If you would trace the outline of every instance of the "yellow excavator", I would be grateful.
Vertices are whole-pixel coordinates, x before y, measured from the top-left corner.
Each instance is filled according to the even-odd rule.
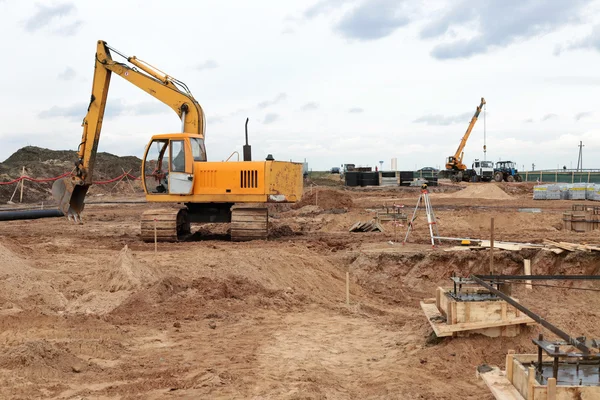
[[[181,132],[154,135],[146,147],[141,168],[142,185],[148,202],[184,204],[174,208],[159,208],[143,212],[141,220],[141,238],[145,241],[174,241],[183,240],[191,234],[190,223],[231,223],[231,239],[237,241],[264,239],[268,234],[268,220],[267,203],[297,202],[301,199],[303,188],[302,163],[275,161],[270,154],[264,161],[252,161],[251,148],[248,142],[246,119],[246,143],[243,147],[243,161],[208,162],[205,147],[205,117],[202,109],[185,84],[134,56],[128,57],[99,40],[97,46],[91,99],[83,123],[83,133],[73,174],[55,182],[51,191],[61,210],[68,218],[80,222],[86,194],[91,184],[112,72],[120,76],[170,107],[181,119]],[[111,50],[125,59],[130,65],[112,60]]]
[[[445,168],[447,169],[439,174],[441,178],[448,178],[455,182],[465,181],[469,181],[478,174],[475,169],[470,169],[463,163],[464,149],[475,124],[483,107],[486,103],[485,99],[482,96],[480,105],[478,106],[458,147],[454,155],[447,158]],[[490,175],[491,176],[487,176],[489,171],[485,171],[485,176],[481,177],[484,180],[491,179],[493,172],[493,168]]]

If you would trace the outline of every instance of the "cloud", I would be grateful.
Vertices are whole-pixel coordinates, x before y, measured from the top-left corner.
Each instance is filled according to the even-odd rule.
[[[465,123],[469,121],[473,114],[468,113],[464,113],[458,115],[446,116],[438,114],[430,114],[422,116],[414,120],[413,123],[424,123],[428,125],[446,126],[457,123]]]
[[[127,104],[121,99],[117,99],[107,103],[105,110],[105,117],[132,116],[136,116],[153,115],[168,112],[170,109],[163,104],[157,101],[149,102],[142,102],[131,104]],[[62,118],[66,118],[70,120],[77,121],[82,120],[87,113],[88,104],[84,103],[77,103],[72,105],[63,107],[59,106],[54,106],[46,110],[41,111],[38,115],[39,119]]]
[[[319,104],[315,102],[309,102],[305,104],[299,109],[302,111],[311,111],[319,109]]]
[[[216,124],[221,123],[225,121],[225,117],[224,116],[220,116],[216,115],[215,116],[211,116],[207,117],[207,124]]]
[[[61,36],[71,36],[75,35],[79,31],[83,24],[83,20],[77,20],[72,23],[67,25],[65,25],[54,30],[54,33]]]
[[[311,19],[321,15],[326,14],[336,9],[343,4],[348,2],[348,0],[321,0],[316,3],[312,6],[305,10],[303,14],[304,18]]]
[[[534,122],[532,118],[530,118],[523,121],[525,123],[532,123]]]
[[[593,85],[595,86],[600,85],[600,76],[596,77],[590,76],[559,76],[557,77],[551,77],[545,78],[545,81],[552,83],[558,84],[571,85],[576,85],[589,86]]]
[[[200,71],[203,70],[215,69],[216,68],[219,66],[217,62],[215,60],[209,59],[202,63],[197,65],[195,68],[195,69]]]
[[[559,118],[558,117],[558,115],[554,113],[549,113],[542,117],[541,121],[546,121]]]
[[[507,0],[503,1],[489,0],[480,0],[475,8],[471,1],[464,0],[459,3],[451,2],[452,8],[445,13],[429,22],[421,31],[420,36],[424,39],[442,39],[448,36],[455,36],[457,30],[466,29],[474,31],[470,38],[462,38],[440,44],[434,47],[431,53],[434,58],[441,59],[468,58],[480,54],[487,53],[490,49],[506,47],[512,43],[529,39],[533,37],[549,33],[565,25],[578,20],[581,9],[592,0],[549,1],[541,0]]]
[[[395,30],[408,24],[410,20],[406,14],[406,11],[401,9],[402,2],[399,0],[365,0],[357,6],[343,15],[335,29],[343,36],[349,39],[366,40],[376,40],[391,35]]]
[[[593,112],[579,112],[581,113],[577,113],[574,117],[575,120],[578,121],[585,118],[589,117],[593,115]]]
[[[277,104],[281,102],[287,98],[287,97],[286,93],[280,93],[272,100],[268,100],[261,102],[257,105],[258,108],[263,109],[264,109]]]
[[[76,76],[76,72],[73,68],[69,67],[65,67],[67,68],[62,72],[58,74],[58,79],[66,81],[72,80]]]
[[[364,112],[364,109],[359,107],[354,107],[349,109],[348,108],[348,113],[356,114]]]
[[[265,115],[263,122],[263,124],[270,124],[278,120],[279,119],[279,115],[274,113],[269,113]]]
[[[30,17],[24,21],[24,29],[28,32],[33,33],[52,24],[55,20],[61,20],[71,15],[76,11],[76,7],[74,3],[61,3],[52,6],[48,6],[40,4],[36,4],[37,11]],[[59,35],[68,36],[74,35],[79,29],[84,22],[79,20],[58,27],[52,32]]]
[[[600,23],[599,25],[594,26],[591,33],[587,36],[581,39],[574,41],[570,43],[557,46],[554,52],[555,55],[560,55],[563,51],[582,49],[590,49],[600,51]]]

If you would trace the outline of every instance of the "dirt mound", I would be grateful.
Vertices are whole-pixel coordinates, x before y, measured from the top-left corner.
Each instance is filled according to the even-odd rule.
[[[77,152],[69,150],[59,151],[46,149],[33,146],[28,146],[18,150],[0,164],[0,181],[9,181],[21,176],[23,167],[25,167],[25,174],[36,179],[56,177],[72,170],[74,166],[74,162],[77,158]],[[94,181],[101,181],[114,178],[122,174],[123,170],[128,171],[135,176],[140,176],[141,159],[133,156],[120,157],[109,153],[102,152],[97,154],[96,162],[93,174]],[[23,202],[30,202],[51,200],[51,190],[52,182],[46,183],[39,183],[27,181],[24,187]],[[5,202],[9,200],[15,188],[15,185],[0,185],[0,202]],[[90,194],[102,193],[113,188],[114,184],[106,187],[98,186],[93,186]],[[121,190],[131,190],[129,184]]]
[[[67,373],[81,372],[87,367],[87,363],[77,357],[67,350],[63,349],[44,339],[40,340],[30,341],[9,349],[0,355],[0,368],[12,370],[20,370],[21,374],[25,368],[30,374],[42,377],[57,376]]]
[[[20,257],[3,244],[0,244],[0,292],[2,295],[0,298],[0,310],[5,310],[5,312],[36,308],[55,311],[63,309],[67,302],[64,296],[52,286],[53,279],[51,273],[47,271],[41,271],[33,267],[24,259]]]
[[[305,301],[304,296],[296,295],[289,288],[282,290],[269,289],[244,277],[230,276],[224,279],[214,279],[207,277],[202,277],[189,282],[177,277],[171,276],[163,279],[147,289],[135,293],[109,314],[117,321],[125,320],[130,321],[140,319],[157,318],[161,320],[174,318],[197,319],[199,311],[217,308],[242,309],[248,306],[253,307],[285,309],[300,305]]]
[[[108,269],[103,271],[98,275],[99,285],[100,289],[111,292],[115,292],[125,290],[133,290],[149,284],[153,282],[157,279],[153,270],[137,261],[126,244],[114,262],[110,265]]]
[[[311,192],[304,194],[300,202],[295,204],[294,208],[298,209],[308,205],[315,205],[325,210],[334,209],[351,208],[353,205],[353,201],[350,195],[341,191],[326,189],[316,189]]]
[[[483,183],[481,184],[471,184],[464,189],[454,193],[448,194],[436,194],[436,197],[441,198],[476,198],[481,199],[504,200],[513,200],[514,198],[499,187],[493,183]]]
[[[293,236],[296,234],[295,233],[289,225],[285,224],[280,224],[282,225],[276,225],[270,228],[269,233],[269,237],[274,238],[276,238],[288,236]]]

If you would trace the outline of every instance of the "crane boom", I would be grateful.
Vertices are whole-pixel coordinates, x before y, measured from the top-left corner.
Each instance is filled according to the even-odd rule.
[[[462,160],[463,160],[464,153],[463,151],[465,147],[470,135],[475,124],[483,107],[486,103],[485,99],[482,96],[480,105],[477,108],[474,114],[464,135],[461,140],[459,145],[454,155],[449,157],[446,163],[446,170],[454,170],[463,171],[467,169],[467,166],[463,164]]]
[[[67,215],[79,215],[83,208],[84,199],[88,189],[92,182],[92,177],[107,99],[111,76],[113,72],[167,105],[178,115],[182,122],[182,132],[200,135],[203,144],[205,129],[205,117],[202,109],[185,84],[134,56],[128,57],[110,47],[103,41],[98,40],[91,98],[87,112],[82,124],[83,128],[82,139],[78,149],[78,159],[75,164],[75,169],[71,177],[57,181],[53,187],[53,196],[58,199],[60,209]],[[133,67],[113,60],[110,50],[124,57]]]

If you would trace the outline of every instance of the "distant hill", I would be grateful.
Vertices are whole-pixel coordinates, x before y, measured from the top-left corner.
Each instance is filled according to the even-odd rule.
[[[32,146],[27,146],[18,150],[0,164],[0,182],[7,181],[17,178],[21,175],[22,167],[25,167],[26,175],[35,178],[44,178],[55,177],[70,171],[74,168],[74,163],[77,158],[77,152],[69,150],[53,150]],[[125,171],[135,176],[140,176],[142,160],[134,156],[125,156],[121,157],[105,152],[98,152],[93,175],[94,181],[107,180],[119,176]],[[51,183],[42,183],[26,182],[25,200],[30,202],[51,199]],[[0,185],[0,203],[6,202],[13,193],[15,185]]]

